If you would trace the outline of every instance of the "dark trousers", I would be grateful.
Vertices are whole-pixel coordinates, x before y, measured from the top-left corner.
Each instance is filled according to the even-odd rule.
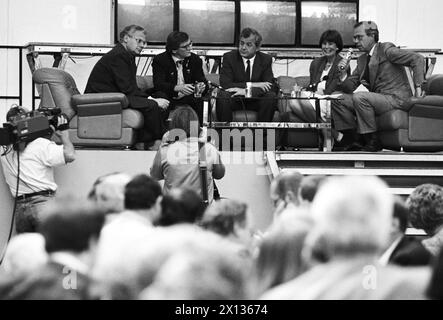
[[[245,109],[257,111],[257,122],[272,122],[276,104],[275,96],[276,96],[275,92],[268,92],[262,95],[262,99],[250,98],[246,99],[242,97],[236,98],[237,97],[231,98],[232,93],[225,91],[220,91],[218,94],[217,105],[216,110],[218,121],[225,122],[231,122],[233,119],[232,111]]]

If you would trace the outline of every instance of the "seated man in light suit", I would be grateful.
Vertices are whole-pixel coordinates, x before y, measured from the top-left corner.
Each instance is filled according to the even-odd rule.
[[[338,90],[348,93],[342,96],[344,100],[332,103],[332,117],[337,130],[355,138],[354,129],[363,136],[365,145],[349,140],[345,150],[361,150],[371,152],[379,151],[383,148],[377,134],[376,116],[396,108],[403,108],[412,95],[406,72],[404,66],[410,67],[413,71],[414,84],[416,89],[414,94],[418,97],[422,96],[421,86],[424,81],[424,58],[419,54],[398,48],[393,44],[388,42],[384,43],[379,43],[379,31],[377,25],[371,21],[361,21],[354,26],[354,42],[357,48],[365,53],[359,57],[356,68],[349,78],[346,73],[346,67],[349,61],[343,59],[339,64],[339,70],[342,70],[341,82],[338,86]],[[370,92],[353,92],[360,85],[364,85]]]
[[[254,109],[258,111],[258,121],[263,122],[268,122],[272,121],[275,108],[275,99],[262,99],[258,100],[254,99],[242,100],[226,99],[226,97],[244,96],[245,92],[246,82],[252,82],[252,97],[271,97],[275,96],[273,81],[274,77],[272,69],[272,57],[259,51],[263,37],[255,30],[251,28],[246,28],[241,31],[240,37],[240,41],[238,50],[233,50],[223,55],[222,66],[220,72],[220,84],[227,91],[220,91],[219,96],[225,98],[217,100],[217,117],[219,121],[232,121],[232,110],[241,109],[244,102],[246,108]]]

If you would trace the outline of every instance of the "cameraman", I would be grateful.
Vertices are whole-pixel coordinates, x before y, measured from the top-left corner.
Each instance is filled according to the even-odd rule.
[[[72,143],[66,130],[62,131],[60,129],[62,125],[66,125],[67,119],[62,115],[57,117],[57,128],[51,125],[51,128],[56,138],[58,137],[61,141],[62,145],[58,145],[51,140],[51,133],[46,136],[37,138],[29,142],[24,145],[18,144],[8,146],[6,151],[2,153],[0,158],[5,178],[8,185],[13,196],[16,196],[15,224],[17,233],[31,232],[35,232],[40,220],[39,215],[44,204],[53,197],[57,189],[57,185],[54,180],[54,167],[63,165],[75,160],[75,151]],[[23,108],[17,106],[10,109],[7,114],[7,121],[13,123],[18,115],[26,115],[27,111]],[[19,175],[19,181],[16,180]]]

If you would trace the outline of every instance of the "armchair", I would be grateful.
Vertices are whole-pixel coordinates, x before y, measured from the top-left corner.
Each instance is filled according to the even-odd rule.
[[[406,151],[443,151],[443,74],[438,74],[430,77],[427,82],[425,90],[426,94],[425,98],[412,98],[405,109],[396,109],[382,114],[377,117],[377,124],[379,129],[380,137],[383,147],[390,149],[399,150],[402,148]]]
[[[123,147],[127,148],[134,144],[136,136],[135,131],[143,126],[143,117],[139,111],[132,109],[128,109],[128,101],[126,96],[121,93],[100,93],[80,94],[71,75],[65,71],[55,68],[42,68],[36,70],[33,75],[33,79],[36,84],[41,99],[40,103],[40,107],[52,108],[59,108],[68,116],[69,122],[69,132],[70,138],[74,145],[79,146],[102,147]]]

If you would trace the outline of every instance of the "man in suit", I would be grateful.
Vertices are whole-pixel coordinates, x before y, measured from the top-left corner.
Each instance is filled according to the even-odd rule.
[[[217,117],[219,121],[232,121],[232,111],[241,109],[244,102],[244,107],[254,109],[258,111],[258,121],[263,122],[268,122],[272,121],[275,108],[275,99],[226,99],[229,97],[244,96],[245,92],[246,82],[252,82],[252,97],[265,97],[270,98],[275,97],[274,87],[273,83],[274,77],[272,69],[272,57],[259,51],[262,41],[262,37],[257,30],[250,28],[246,28],[241,31],[239,46],[238,50],[233,50],[223,55],[222,65],[220,73],[220,84],[227,91],[220,91],[219,96],[222,98],[217,100]]]
[[[191,52],[192,46],[192,41],[187,33],[178,31],[174,31],[168,35],[166,43],[166,51],[154,57],[153,62],[153,80],[155,90],[161,92],[162,95],[169,100],[173,108],[179,105],[189,105],[195,110],[201,124],[203,119],[203,100],[194,97],[194,87],[197,83],[202,93],[206,87],[206,79],[203,72],[202,61],[197,55]]]
[[[140,54],[143,48],[146,44],[146,36],[145,31],[142,27],[135,25],[131,25],[124,28],[120,34],[120,41],[111,51],[106,54],[97,62],[92,71],[88,80],[85,93],[118,92],[124,93],[127,97],[129,101],[129,107],[138,110],[143,114],[144,122],[144,127],[139,133],[138,141],[143,142],[151,143],[155,140],[161,139],[165,131],[164,121],[168,115],[165,111],[169,105],[169,101],[162,98],[154,98],[150,96],[148,92],[144,92],[139,89],[137,85],[136,78],[137,67],[135,61],[135,56]]]
[[[361,150],[371,152],[379,151],[383,148],[377,134],[376,116],[396,108],[403,108],[412,95],[411,90],[404,67],[410,67],[413,71],[413,77],[415,88],[415,95],[419,98],[422,94],[421,87],[424,80],[424,58],[419,54],[397,48],[393,43],[379,43],[379,31],[377,25],[371,21],[361,21],[354,26],[354,42],[359,50],[365,52],[358,59],[356,68],[350,77],[347,77],[346,70],[349,61],[344,59],[339,64],[339,69],[342,73],[338,90],[348,93],[342,96],[344,100],[332,103],[332,116],[336,129],[356,139],[355,128],[357,133],[362,135],[363,144],[350,140],[344,150]],[[370,92],[354,92],[360,85],[365,86]]]

